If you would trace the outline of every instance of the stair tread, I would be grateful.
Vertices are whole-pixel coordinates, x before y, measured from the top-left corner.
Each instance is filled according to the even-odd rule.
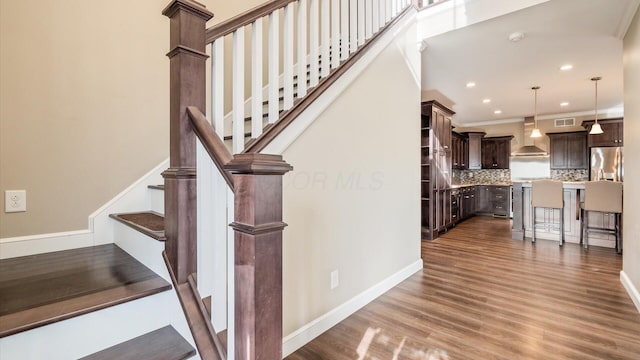
[[[111,214],[110,217],[149,236],[159,241],[166,241],[164,226],[164,218],[162,214],[152,211],[147,211],[143,212]]]
[[[171,289],[171,285],[166,281],[114,244],[96,246],[55,252],[0,260],[0,338],[38,327]]]
[[[164,190],[164,186],[163,184],[160,184],[156,185],[148,185],[148,188],[151,189],[160,190]]]
[[[136,360],[140,359],[151,360],[180,360],[187,359],[195,355],[195,349],[170,325],[121,343],[82,358],[79,360]]]

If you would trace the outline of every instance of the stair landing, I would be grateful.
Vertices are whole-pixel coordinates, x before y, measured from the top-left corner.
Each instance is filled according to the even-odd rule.
[[[114,244],[97,246],[21,257],[0,260],[0,338],[42,326],[171,289],[170,284]]]

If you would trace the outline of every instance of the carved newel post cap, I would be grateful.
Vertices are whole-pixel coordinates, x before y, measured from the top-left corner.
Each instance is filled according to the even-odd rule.
[[[225,169],[234,174],[248,174],[271,175],[282,175],[292,170],[294,168],[284,161],[281,155],[260,154],[254,153],[247,153],[245,154],[236,154],[233,158],[225,167]]]
[[[193,0],[173,0],[168,4],[162,12],[162,14],[168,17],[172,17],[178,10],[183,10],[188,11],[192,13],[197,16],[206,20],[213,18],[214,14],[207,9],[205,5]]]

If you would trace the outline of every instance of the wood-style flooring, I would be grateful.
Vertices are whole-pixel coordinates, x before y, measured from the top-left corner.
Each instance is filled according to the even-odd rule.
[[[462,223],[438,239],[422,243],[423,269],[291,355],[288,360],[306,360],[321,359],[334,360],[458,359],[640,359],[640,315],[619,281],[622,259],[613,249],[591,247],[587,252],[576,244],[567,244],[561,249],[557,242],[540,240],[535,243],[510,240],[510,220],[487,217],[476,217]]]

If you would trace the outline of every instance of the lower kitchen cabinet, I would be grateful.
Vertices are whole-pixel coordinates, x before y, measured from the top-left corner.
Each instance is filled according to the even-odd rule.
[[[476,195],[476,213],[486,215],[509,217],[510,215],[510,193],[511,189],[510,186],[494,185],[483,185],[477,186]]]
[[[454,225],[475,215],[476,209],[476,201],[475,197],[476,191],[476,186],[466,186],[457,189],[453,189],[451,193],[451,218]]]
[[[466,187],[462,189],[460,202],[461,214],[460,216],[461,220],[464,220],[471,217],[475,215],[476,211],[476,200],[475,196],[476,192],[476,186],[472,186],[470,187]]]

